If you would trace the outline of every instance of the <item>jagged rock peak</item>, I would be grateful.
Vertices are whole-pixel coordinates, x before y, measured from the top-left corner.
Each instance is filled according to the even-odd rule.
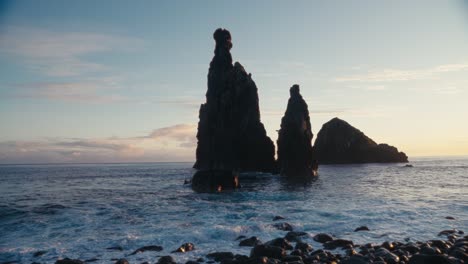
[[[333,164],[356,163],[376,163],[399,162],[407,162],[408,158],[405,153],[398,151],[395,147],[384,144],[378,144],[362,132],[345,121],[335,117],[323,125],[317,136],[314,147],[314,152],[320,164]]]
[[[285,114],[281,121],[281,126],[278,137],[278,164],[281,174],[290,177],[309,177],[313,174],[314,166],[314,160],[312,150],[312,142],[313,134],[311,130],[311,126],[307,102],[301,97],[299,85],[295,84],[290,89],[290,96]]]
[[[237,62],[233,65],[230,50],[232,46],[231,34],[228,30],[219,28],[213,34],[216,44],[214,55],[208,71],[208,87],[206,95],[206,102],[200,106],[197,137],[198,141],[196,153],[196,161],[194,168],[211,171],[225,171],[221,173],[209,174],[213,178],[219,177],[214,175],[230,175],[227,171],[273,171],[275,167],[274,152],[274,144],[266,134],[266,130],[260,120],[260,116],[258,96],[258,91],[255,83],[241,64]],[[205,173],[200,175],[209,175]]]

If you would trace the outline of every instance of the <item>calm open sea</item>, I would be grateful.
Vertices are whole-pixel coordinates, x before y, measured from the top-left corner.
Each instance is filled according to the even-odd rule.
[[[311,236],[319,232],[328,233],[340,238],[352,239],[354,243],[434,239],[440,230],[455,228],[468,231],[468,159],[451,159],[436,158],[413,160],[413,168],[401,164],[331,165],[319,167],[319,179],[308,184],[291,185],[280,177],[267,174],[247,174],[240,177],[243,188],[238,191],[208,194],[194,193],[191,188],[182,183],[194,174],[191,163],[118,164],[64,165],[0,165],[0,263],[5,261],[52,263],[58,258],[98,259],[95,263],[110,263],[111,259],[125,257],[131,262],[156,261],[158,256],[167,255],[185,242],[193,242],[197,250],[183,254],[172,254],[178,262],[184,263],[214,251],[230,251],[247,255],[250,248],[240,248],[235,240],[239,235],[256,236],[263,241],[285,235],[285,231],[276,230],[272,225],[273,216],[280,215],[298,231],[308,232]],[[147,252],[126,256],[136,249],[148,245],[160,245],[165,249],[161,252]],[[352,232],[361,225],[369,226],[370,232]],[[122,247],[123,251],[105,250],[116,246]],[[307,238],[316,249],[321,246]],[[39,251],[47,252],[37,257],[32,256]],[[447,220],[446,216],[452,216],[456,220]]]

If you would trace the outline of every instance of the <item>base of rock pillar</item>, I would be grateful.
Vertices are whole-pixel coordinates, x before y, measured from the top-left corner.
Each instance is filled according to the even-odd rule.
[[[281,173],[282,176],[285,176],[289,178],[296,179],[303,179],[314,178],[318,176],[318,171],[317,169],[313,169],[307,168],[305,169],[301,169],[287,170],[283,170]]]
[[[236,189],[240,187],[238,176],[238,173],[228,170],[207,170],[205,171],[197,171],[194,175],[192,179],[192,189],[197,192],[220,192],[220,191]]]

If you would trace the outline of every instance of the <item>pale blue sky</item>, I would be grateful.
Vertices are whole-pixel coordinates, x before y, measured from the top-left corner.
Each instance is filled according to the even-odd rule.
[[[309,106],[313,130],[316,135],[323,123],[336,116],[344,119],[378,142],[385,142],[396,146],[410,156],[431,155],[468,155],[468,147],[468,9],[465,1],[134,1],[0,1],[0,163],[59,162],[194,161],[194,139],[199,106],[205,99],[208,65],[213,55],[214,44],[212,33],[218,26],[230,29],[233,39],[232,59],[240,62],[253,77],[259,89],[261,114],[269,136],[276,142],[276,133],[287,104],[290,85],[298,83]]]

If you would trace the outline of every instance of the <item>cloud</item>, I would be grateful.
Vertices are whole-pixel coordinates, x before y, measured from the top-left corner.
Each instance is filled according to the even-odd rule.
[[[155,100],[155,103],[161,104],[174,105],[180,106],[193,109],[198,109],[202,103],[204,103],[202,99],[193,97],[171,97],[171,99],[159,99]]]
[[[17,56],[26,64],[28,68],[46,75],[55,77],[76,76],[107,70],[107,66],[84,58],[88,55],[99,53],[121,51],[128,52],[138,50],[145,46],[143,40],[137,38],[97,33],[73,32],[54,32],[37,28],[7,27],[0,35],[0,52]]]
[[[178,146],[186,148],[190,148],[196,145],[196,133],[197,125],[193,124],[178,124],[173,126],[161,128],[154,130],[147,136],[144,138],[150,138],[154,140],[158,140],[162,142],[173,141],[178,142]]]
[[[433,89],[437,94],[444,95],[453,95],[461,93],[462,91],[461,89],[455,86],[445,86],[447,87],[442,87]]]
[[[325,109],[323,110],[309,110],[309,114],[312,116],[328,116],[341,114],[348,113],[353,113],[357,112],[350,109]],[[285,111],[266,110],[261,112],[262,116],[267,116],[280,117],[284,116],[285,112]]]
[[[122,138],[117,137],[101,138],[75,138],[71,139],[61,138],[56,138],[28,141],[6,141],[0,142],[0,163],[62,163],[66,162],[77,163],[118,162],[146,162],[169,161],[189,161],[194,160],[196,143],[196,125],[192,124],[179,124],[161,128],[154,130],[146,136]]]
[[[392,69],[376,70],[368,71],[367,73],[363,74],[352,75],[339,77],[334,79],[334,81],[339,82],[384,82],[399,81],[418,80],[432,78],[439,74],[451,72],[468,71],[468,64],[447,64],[425,69],[409,70]]]
[[[94,103],[106,103],[127,101],[128,99],[118,94],[116,94],[114,90],[118,88],[118,87],[112,79],[106,78],[102,78],[100,79],[96,79],[74,82],[53,82],[31,83],[18,85],[14,85],[13,94],[12,96],[16,98],[37,99],[43,99],[55,101],[77,102]]]

